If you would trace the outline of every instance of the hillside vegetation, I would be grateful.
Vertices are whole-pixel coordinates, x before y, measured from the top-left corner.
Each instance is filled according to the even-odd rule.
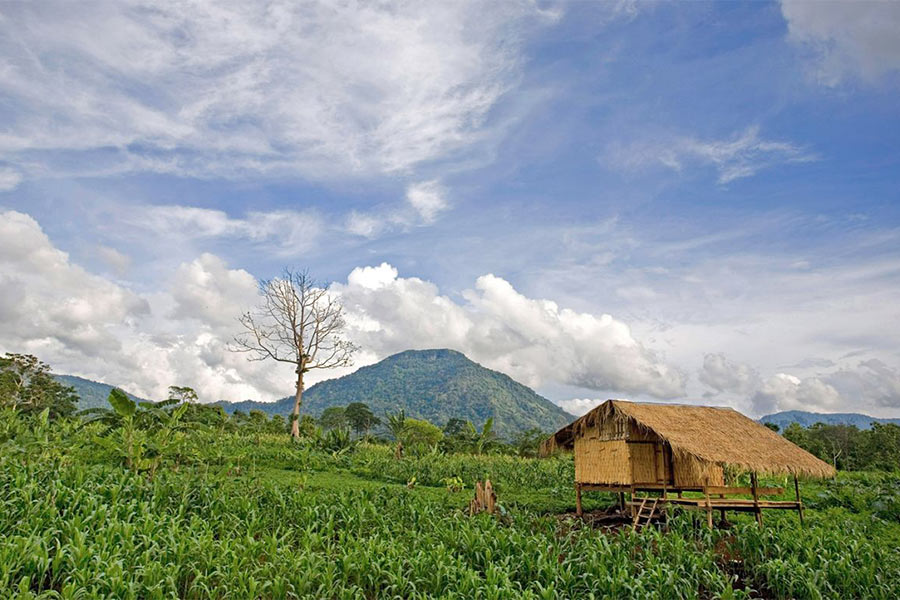
[[[432,350],[411,350],[391,356],[373,365],[363,367],[350,375],[318,383],[304,393],[302,413],[318,416],[327,408],[347,405],[354,402],[365,403],[378,416],[403,410],[408,416],[429,421],[442,426],[453,418],[468,420],[480,427],[488,418],[494,418],[494,430],[502,437],[510,437],[517,433],[534,428],[553,432],[575,418],[534,391],[505,375],[477,364],[458,352],[445,349]],[[269,414],[289,414],[293,400],[291,396],[274,403],[249,402],[219,403],[227,412],[261,410]]]
[[[342,442],[330,451],[308,437],[292,443],[286,434],[261,433],[249,423],[232,432],[210,425],[187,425],[191,411],[168,406],[168,417],[148,408],[136,413],[119,398],[116,419],[84,426],[75,420],[47,421],[46,416],[0,410],[0,589],[4,598],[30,599],[83,598],[258,598],[273,599],[364,598],[554,599],[558,598],[749,599],[897,598],[900,593],[900,501],[897,474],[841,474],[836,481],[804,485],[807,519],[802,528],[793,514],[766,515],[766,529],[738,515],[731,530],[709,530],[686,512],[671,519],[669,530],[596,529],[571,516],[574,501],[571,457],[544,460],[442,453],[424,449],[397,459],[389,446]],[[470,516],[466,510],[475,478],[493,480],[502,507],[500,516]],[[586,497],[588,511],[613,503],[611,496],[595,493]],[[156,471],[140,461],[126,462],[132,455],[156,461]],[[160,446],[159,427],[171,433]]]

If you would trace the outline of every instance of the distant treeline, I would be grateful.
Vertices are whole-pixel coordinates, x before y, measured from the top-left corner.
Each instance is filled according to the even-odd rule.
[[[794,422],[781,432],[784,437],[809,452],[839,469],[867,471],[872,470],[900,471],[900,425],[873,422],[871,429],[860,429],[853,425],[833,425],[818,423],[806,428]],[[777,425],[769,424],[770,428],[778,431]]]

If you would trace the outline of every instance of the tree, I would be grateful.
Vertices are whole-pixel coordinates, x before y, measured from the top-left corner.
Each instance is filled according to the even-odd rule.
[[[513,438],[512,443],[519,457],[537,457],[539,453],[540,445],[548,436],[539,428],[531,428],[518,434]]]
[[[386,427],[390,433],[395,439],[397,443],[395,450],[395,458],[400,459],[403,455],[403,444],[402,439],[407,429],[407,419],[405,415],[405,411],[401,409],[398,413],[391,415],[387,415]]]
[[[325,408],[318,420],[320,426],[326,430],[341,428],[347,427],[348,423],[344,407],[336,406]]]
[[[433,447],[439,443],[443,437],[443,433],[441,429],[428,421],[406,418],[404,430],[401,436],[405,446],[418,446]]]
[[[370,428],[380,423],[380,420],[373,414],[368,405],[360,402],[355,402],[348,405],[344,411],[346,419],[349,424],[359,436],[365,433],[367,435]]]
[[[317,284],[307,272],[285,269],[280,278],[260,281],[259,288],[263,303],[255,309],[244,313],[238,320],[245,330],[235,337],[235,351],[250,353],[250,360],[270,360],[292,364],[296,375],[295,399],[291,417],[291,434],[295,440],[299,437],[299,419],[305,376],[311,370],[350,366],[353,352],[357,349],[355,345],[341,337],[345,324],[342,305],[328,290],[328,285]]]
[[[764,425],[765,426],[776,433],[779,432],[780,428],[778,424],[769,422],[765,422]]]
[[[469,424],[468,420],[453,417],[449,419],[443,428],[444,435],[450,437],[459,435],[467,431]]]
[[[50,418],[54,418],[71,415],[75,410],[79,398],[74,389],[59,382],[50,373],[50,367],[34,356],[20,354],[8,353],[0,358],[0,406],[9,406],[23,412],[39,413],[48,408]]]

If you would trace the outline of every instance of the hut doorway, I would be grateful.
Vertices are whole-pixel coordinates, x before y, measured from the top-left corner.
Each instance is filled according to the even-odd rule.
[[[671,448],[667,443],[655,441],[629,441],[628,445],[632,466],[632,481],[636,484],[654,484],[662,486],[674,486],[674,473]]]

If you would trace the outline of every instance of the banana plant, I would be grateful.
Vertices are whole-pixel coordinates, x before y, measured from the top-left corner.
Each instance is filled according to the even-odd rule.
[[[114,388],[108,396],[109,409],[97,408],[83,411],[79,414],[88,417],[83,424],[101,423],[107,426],[105,433],[95,437],[95,442],[123,458],[126,467],[131,470],[148,472],[152,479],[163,459],[176,441],[181,428],[181,419],[187,410],[188,404],[176,404],[170,401],[157,404],[146,402],[136,403],[121,390]],[[117,432],[113,435],[109,435],[113,431]]]

